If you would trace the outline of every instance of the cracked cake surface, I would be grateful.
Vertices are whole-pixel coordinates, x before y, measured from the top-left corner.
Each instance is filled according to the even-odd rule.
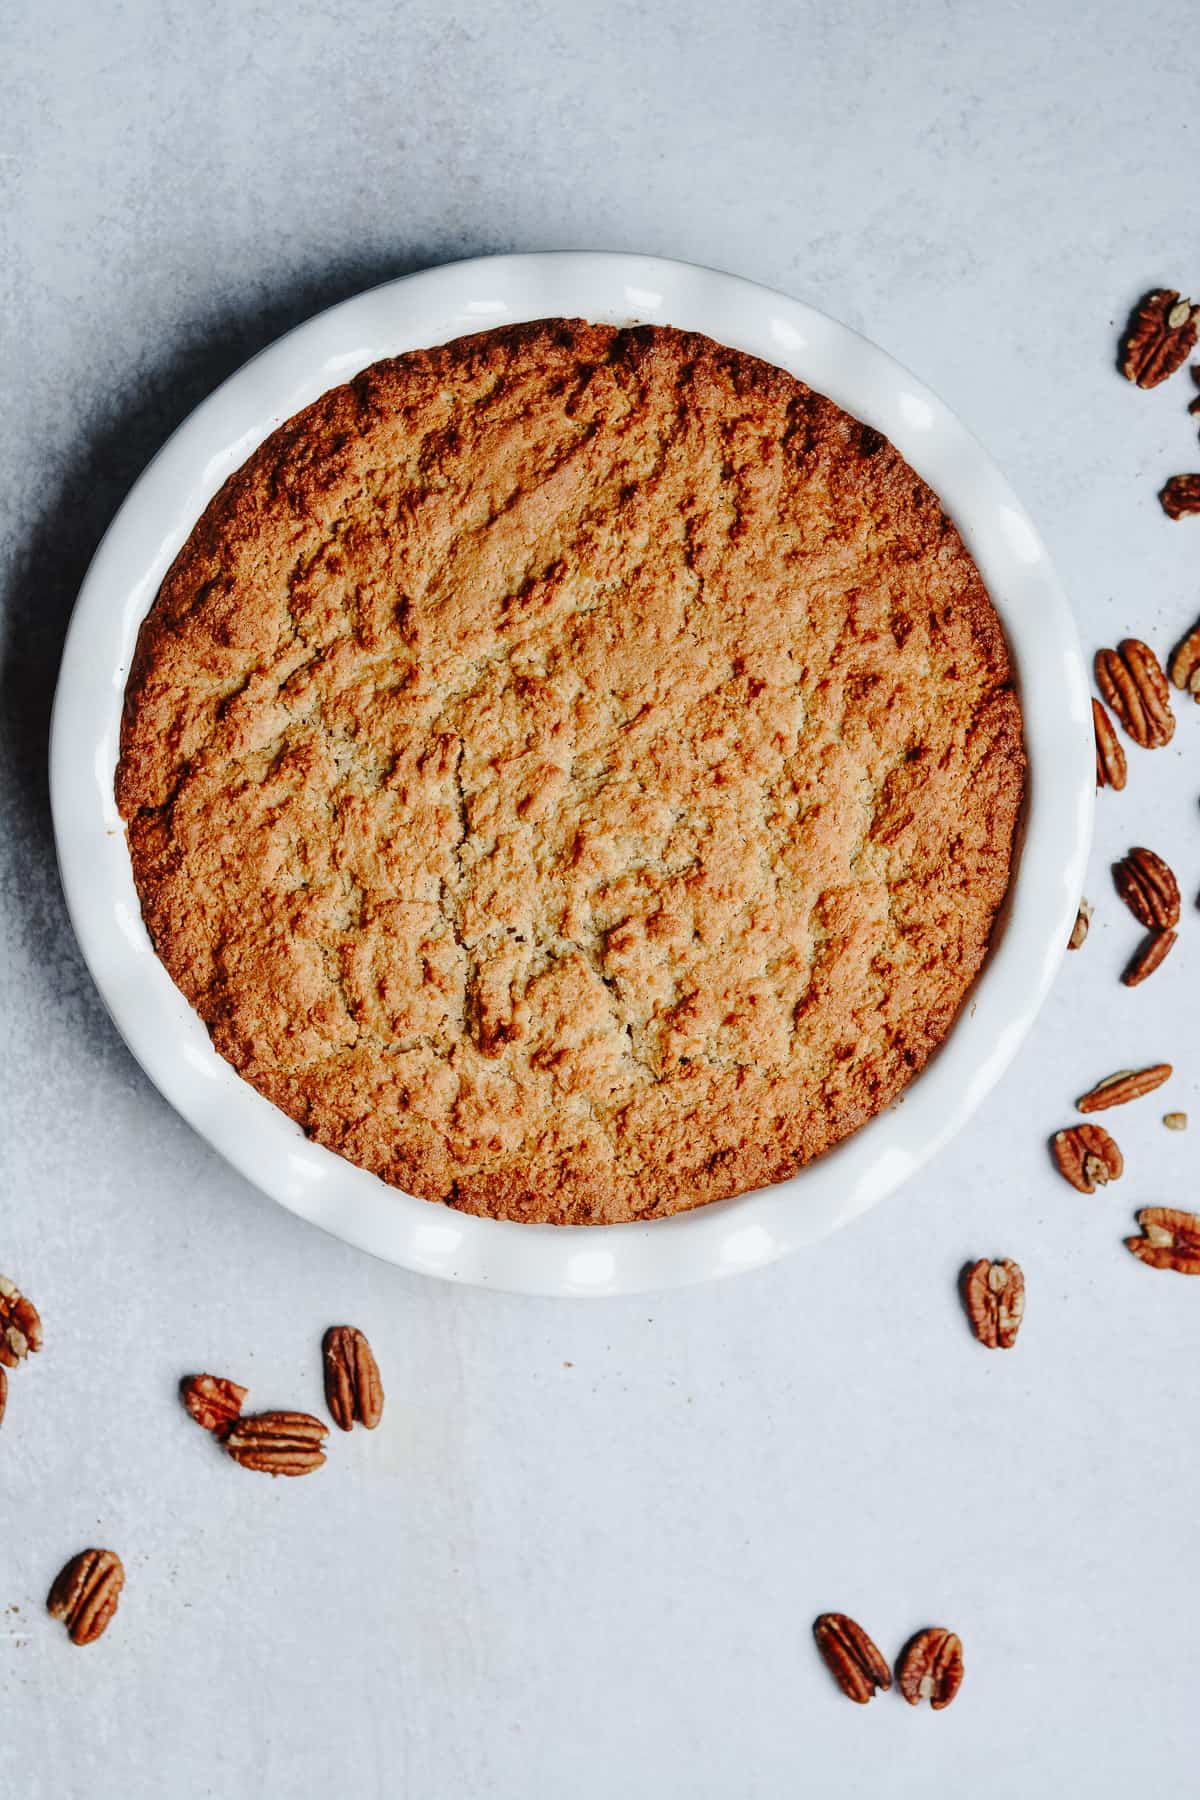
[[[982,961],[1009,878],[1024,771],[1020,717],[999,622],[973,562],[935,496],[887,441],[784,372],[694,334],[553,320],[484,333],[375,364],[277,429],[215,496],[175,561],[141,629],[126,695],[117,783],[143,915],[159,955],[230,1064],[317,1140],[417,1196],[508,1219],[584,1223],[653,1218],[783,1179],[890,1103],[946,1034]]]

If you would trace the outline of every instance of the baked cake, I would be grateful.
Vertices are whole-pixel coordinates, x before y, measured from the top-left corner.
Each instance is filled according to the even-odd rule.
[[[593,1223],[656,1218],[785,1178],[891,1103],[945,1036],[983,959],[1009,879],[1024,770],[1020,716],[1000,625],[972,559],[936,497],[885,439],[776,367],[675,329],[548,321],[484,333],[376,364],[283,424],[222,487],[176,559],[141,630],[126,696],[117,789],[145,920],[158,953],[230,1064],[316,1140],[415,1195],[511,1220]]]

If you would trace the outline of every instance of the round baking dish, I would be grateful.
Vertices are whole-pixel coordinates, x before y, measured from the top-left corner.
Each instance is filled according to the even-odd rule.
[[[662,259],[618,254],[561,253],[477,259],[433,269],[368,291],[308,321],[253,359],[191,414],[137,482],[102,542],[82,587],[65,647],[51,730],[51,794],[60,867],[72,922],[97,985],[126,1042],[166,1099],[244,1175],[291,1210],[347,1241],[412,1270],[496,1288],[542,1294],[599,1295],[681,1285],[749,1269],[816,1240],[879,1200],[924,1164],[965,1122],[1011,1060],[1046,994],[1074,921],[1090,833],[1095,767],[1086,676],[1073,621],[1035,527],[986,453],[941,401],[879,348],[807,305],[730,275]],[[613,322],[656,321],[699,332],[785,368],[888,437],[941,498],[976,560],[1008,634],[1024,716],[1030,776],[1014,880],[989,958],[946,1042],[898,1103],[787,1182],[649,1224],[576,1227],[525,1225],[470,1216],[402,1193],[312,1142],[214,1052],[205,1029],[159,963],[143,925],[113,788],[123,691],[138,628],[171,561],[220,483],[288,416],[374,360],[491,326],[554,315]]]

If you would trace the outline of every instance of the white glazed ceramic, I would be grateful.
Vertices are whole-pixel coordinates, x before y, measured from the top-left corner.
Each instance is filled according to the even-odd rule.
[[[1091,824],[1094,766],[1087,681],[1072,618],[1033,523],[978,442],[930,391],[876,346],[806,305],[728,274],[630,254],[559,254],[483,258],[433,269],[368,291],[312,319],[257,356],[195,411],[146,469],[107,532],[83,584],[65,647],[52,724],[51,789],[58,853],[71,919],[98,987],[129,1046],[166,1098],[243,1174],[287,1207],[344,1239],[413,1271],[530,1294],[598,1295],[672,1286],[744,1271],[818,1239],[879,1200],[925,1163],[963,1125],[1013,1057],[1049,987],[1076,915]],[[503,323],[563,315],[623,323],[652,320],[695,330],[786,368],[889,437],[939,495],[974,555],[1005,625],[1019,683],[1031,773],[1018,869],[997,943],[946,1043],[900,1101],[816,1163],[779,1185],[650,1224],[560,1228],[480,1219],[403,1194],[312,1142],[215,1054],[205,1030],[155,956],[142,921],[113,787],[123,689],[138,628],[172,559],[218,486],[282,420],[376,359]]]

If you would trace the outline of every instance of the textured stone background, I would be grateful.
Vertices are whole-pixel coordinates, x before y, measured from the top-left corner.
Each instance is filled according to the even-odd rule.
[[[1200,605],[1200,526],[1166,524],[1152,497],[1164,474],[1200,465],[1185,380],[1143,397],[1112,373],[1115,329],[1146,284],[1200,285],[1193,205],[1199,54],[1175,7],[1023,3],[514,4],[11,0],[0,29],[0,575],[5,603],[0,858],[0,1260],[42,1303],[48,1347],[13,1383],[0,1451],[0,1792],[17,1800],[373,1794],[530,1800],[698,1797],[1190,1793],[1200,1744],[1195,1594],[1197,1294],[1186,1281],[1141,1270],[1119,1245],[1137,1203],[1196,1200],[1199,712],[1101,808],[1089,889],[1100,910],[1020,1059],[965,1137],[907,1192],[812,1254],[711,1290],[587,1306],[458,1291],[381,1266],[315,1233],[246,1187],[168,1110],[114,1036],[75,949],[58,892],[45,802],[45,726],[63,630],[79,580],[113,509],[163,438],[217,382],[289,325],[372,282],[453,256],[514,248],[619,247],[693,258],[778,285],[862,328],[941,391],[988,445],[1040,519],[1091,648],[1135,628],[1163,648]],[[316,1405],[320,1331],[343,1316],[371,1332],[390,1388],[386,1425],[304,1484],[269,1484],[210,1454],[173,1399],[179,1373],[206,1365],[242,1375],[260,1404]],[[847,1706],[815,1660],[807,1626],[827,1606],[855,1612],[888,1650],[930,1620],[957,1625],[967,1645],[968,1683],[946,1715]],[[1085,1201],[1051,1173],[1043,1143],[1083,1086],[1112,1067],[1165,1058],[1180,1070],[1163,1103],[1194,1107],[1194,1134],[1172,1138],[1149,1100],[1119,1121],[1130,1170],[1120,1187]],[[1135,994],[1115,982],[1136,934],[1111,895],[1106,864],[1134,840],[1167,853],[1188,894],[1183,941],[1165,970]],[[117,1546],[130,1576],[120,1617],[102,1646],[75,1653],[41,1606],[63,1557],[89,1541]],[[1013,1253],[1027,1268],[1030,1313],[1017,1350],[990,1358],[966,1337],[953,1290],[964,1258]]]

